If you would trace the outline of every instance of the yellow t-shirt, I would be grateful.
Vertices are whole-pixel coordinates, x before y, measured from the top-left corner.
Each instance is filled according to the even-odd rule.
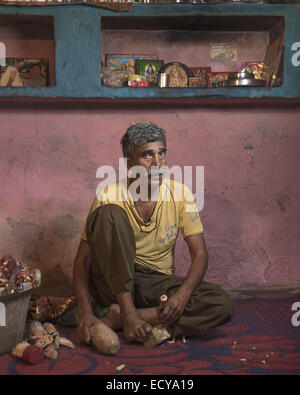
[[[96,196],[88,214],[93,212],[98,207],[107,204],[116,204],[123,208],[127,214],[135,235],[136,245],[136,251],[135,264],[144,267],[162,272],[167,274],[171,274],[175,271],[173,266],[174,258],[174,248],[179,228],[184,238],[194,235],[202,233],[203,229],[199,214],[192,194],[189,188],[184,184],[165,178],[160,186],[158,197],[151,219],[150,225],[146,226],[143,220],[140,216],[135,206],[131,195],[127,188],[127,179],[125,178],[119,182],[108,185]],[[85,229],[80,237],[84,240],[87,240]]]

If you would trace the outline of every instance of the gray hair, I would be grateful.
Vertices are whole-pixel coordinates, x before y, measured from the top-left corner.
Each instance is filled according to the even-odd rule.
[[[145,123],[138,123],[129,127],[126,132],[121,139],[121,143],[123,151],[123,156],[133,158],[136,149],[141,146],[148,143],[152,142],[159,141],[163,142],[166,147],[166,133],[164,129],[158,127],[156,124],[152,123],[147,124]]]

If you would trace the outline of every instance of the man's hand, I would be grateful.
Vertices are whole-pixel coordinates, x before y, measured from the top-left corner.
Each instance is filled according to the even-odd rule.
[[[172,324],[178,320],[182,314],[189,299],[190,295],[190,293],[180,288],[180,289],[171,296],[166,303],[166,304],[160,315],[161,322],[166,326],[168,326]]]
[[[91,344],[91,338],[89,329],[92,325],[97,324],[101,321],[92,314],[82,314],[84,315],[80,316],[79,321],[77,328],[77,333],[81,342],[88,344]]]
[[[152,330],[152,328],[150,324],[140,318],[136,312],[132,312],[131,314],[127,314],[124,318],[123,323],[123,329],[125,337],[128,341],[130,341],[145,342],[147,339]]]
[[[185,240],[188,246],[191,257],[191,266],[185,279],[181,286],[168,300],[163,310],[160,314],[160,318],[163,324],[167,326],[172,324],[180,318],[193,291],[202,280],[206,271],[208,263],[208,259],[206,247],[203,234],[187,236]]]

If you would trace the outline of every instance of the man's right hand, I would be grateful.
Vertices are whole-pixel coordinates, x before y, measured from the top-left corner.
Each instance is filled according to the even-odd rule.
[[[79,322],[77,328],[77,333],[79,337],[80,341],[86,344],[91,344],[91,338],[89,329],[92,325],[99,324],[101,321],[96,317],[92,314],[83,314],[83,315],[79,317]]]

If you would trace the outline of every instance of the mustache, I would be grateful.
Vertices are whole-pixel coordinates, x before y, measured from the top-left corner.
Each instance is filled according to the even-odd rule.
[[[147,172],[148,176],[153,176],[164,175],[165,173],[165,169],[162,167],[160,168],[156,166],[155,167],[151,167],[149,171]]]

